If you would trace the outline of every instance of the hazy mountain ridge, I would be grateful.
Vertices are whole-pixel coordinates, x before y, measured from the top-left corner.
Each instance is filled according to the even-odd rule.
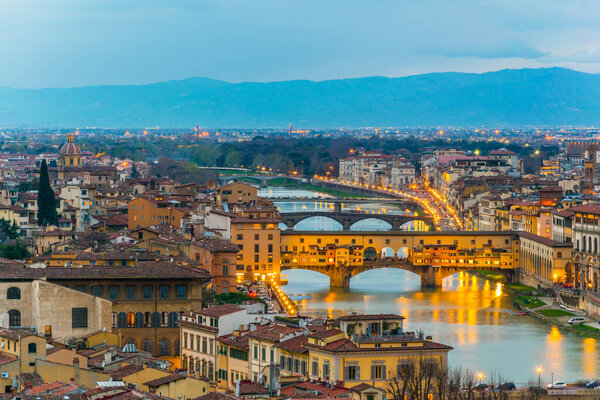
[[[0,86],[0,125],[81,127],[86,126],[109,127],[192,127],[197,124],[203,127],[286,127],[290,122],[299,127],[419,126],[536,125],[555,126],[559,125],[600,126],[600,75],[583,73],[560,68],[504,70],[482,74],[456,73],[436,73],[396,78],[376,77],[314,81],[300,80],[265,83],[252,82],[232,83],[204,78],[193,78],[142,85],[92,86],[63,89],[15,89]]]

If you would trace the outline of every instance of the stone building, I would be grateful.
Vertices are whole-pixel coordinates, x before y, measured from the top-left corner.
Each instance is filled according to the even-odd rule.
[[[92,332],[104,329],[110,329],[112,305],[110,301],[66,287],[41,280],[19,281],[0,281],[0,326],[15,328],[22,327],[33,327],[35,331],[59,339],[66,339],[83,336]]]
[[[121,335],[123,344],[131,343],[143,350],[158,355],[179,355],[179,329],[177,323],[183,313],[189,310],[202,309],[202,297],[204,288],[210,281],[210,275],[206,270],[158,260],[160,261],[141,261],[128,266],[92,265],[75,267],[71,266],[47,267],[43,264],[32,264],[26,265],[14,263],[0,265],[0,282],[30,282],[43,279],[51,283],[112,302],[112,309],[108,329]],[[34,317],[21,315],[21,319]],[[70,304],[71,299],[62,301]]]

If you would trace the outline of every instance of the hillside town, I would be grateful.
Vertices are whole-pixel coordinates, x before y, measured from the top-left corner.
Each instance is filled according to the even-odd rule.
[[[497,271],[506,282],[517,282],[538,290],[552,292],[551,306],[562,305],[595,329],[600,318],[600,222],[600,181],[596,177],[598,145],[594,141],[558,142],[560,152],[543,160],[536,148],[525,159],[506,147],[483,153],[457,149],[425,149],[419,154],[348,149],[348,156],[323,176],[276,175],[267,179],[291,179],[381,196],[416,199],[415,218],[427,218],[424,231],[417,225],[393,225],[397,239],[384,232],[356,236],[300,232],[282,224],[286,217],[256,186],[235,179],[182,182],[151,174],[148,162],[82,151],[72,133],[56,153],[0,154],[0,393],[27,399],[42,395],[66,399],[197,398],[209,400],[260,399],[340,399],[369,400],[425,398],[433,393],[447,396],[448,353],[461,351],[410,325],[402,315],[387,313],[316,316],[305,312],[282,290],[284,269],[309,268],[329,275],[335,288],[338,271],[345,271],[337,287],[348,287],[350,278],[366,269],[409,263],[421,276],[423,286],[439,286],[443,278],[461,271]],[[483,379],[467,374],[454,383],[457,391],[484,396]],[[518,393],[535,398],[549,393],[539,385]],[[406,255],[386,254],[384,245],[407,247]],[[585,386],[570,386],[572,395],[591,396]],[[519,307],[519,312],[544,315],[530,304]],[[410,389],[415,380],[429,382],[427,388]],[[254,173],[259,181],[268,177],[263,167]],[[510,391],[495,381],[496,389],[508,396]],[[375,256],[366,256],[369,245],[375,246]]]

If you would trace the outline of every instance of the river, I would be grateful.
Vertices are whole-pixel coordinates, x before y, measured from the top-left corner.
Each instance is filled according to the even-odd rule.
[[[467,273],[457,274],[445,279],[442,288],[427,290],[421,289],[419,277],[409,272],[395,269],[379,269],[365,272],[351,279],[350,290],[330,290],[328,277],[312,271],[300,270],[285,271],[289,283],[282,288],[294,300],[298,302],[300,312],[304,314],[337,316],[354,312],[363,313],[396,313],[406,317],[405,326],[407,330],[422,329],[436,341],[453,346],[449,356],[450,365],[484,373],[486,377],[495,372],[519,385],[525,385],[530,381],[537,381],[537,366],[543,367],[542,382],[549,383],[554,372],[554,380],[566,380],[571,382],[576,380],[598,378],[600,374],[600,353],[597,340],[561,331],[547,324],[527,316],[512,315],[506,310],[512,308],[510,297],[494,283]],[[273,187],[259,190],[259,195],[267,197],[316,197],[324,195],[303,190]],[[302,222],[296,229],[309,230],[322,230],[325,222],[329,223],[328,230],[340,229],[331,220],[311,218]],[[300,199],[296,201],[274,202],[283,211],[314,207],[315,200]],[[372,221],[361,226],[364,230],[387,229],[380,224]],[[376,202],[360,207],[370,207],[375,210],[390,206]]]

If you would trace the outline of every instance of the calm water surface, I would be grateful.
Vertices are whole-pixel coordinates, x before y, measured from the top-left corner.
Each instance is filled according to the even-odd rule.
[[[542,381],[549,383],[553,371],[555,380],[573,381],[584,378],[600,378],[600,348],[597,340],[560,331],[556,328],[529,317],[512,315],[506,310],[512,308],[510,299],[496,284],[467,273],[457,274],[445,279],[441,289],[421,290],[419,276],[406,271],[394,269],[379,269],[365,272],[351,279],[350,290],[330,290],[328,277],[315,272],[304,270],[285,271],[289,284],[283,288],[290,297],[298,302],[300,311],[305,314],[337,316],[354,312],[365,313],[397,313],[406,317],[405,328],[409,330],[422,329],[436,340],[454,347],[449,356],[451,365],[482,372],[488,376],[497,371],[505,378],[524,385],[530,380],[537,380],[536,366],[543,367]],[[313,219],[304,221],[306,225],[296,229],[317,230],[323,222]],[[312,200],[294,202],[286,202],[284,207],[301,207]],[[367,224],[365,229],[372,230],[383,227]],[[293,196],[294,190],[285,188],[286,196]],[[280,188],[270,188],[275,191]]]

